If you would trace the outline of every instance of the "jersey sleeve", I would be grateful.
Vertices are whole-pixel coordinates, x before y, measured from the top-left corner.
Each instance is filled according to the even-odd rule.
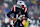
[[[25,16],[26,17],[28,18],[28,13],[26,11]]]
[[[6,15],[10,18],[10,16],[13,12],[15,14],[14,17],[16,18],[16,7],[12,7],[11,11]]]
[[[11,11],[6,15],[10,18],[10,16],[13,12],[14,14],[13,10]]]
[[[28,10],[26,7],[24,11],[26,13]]]
[[[28,17],[28,8],[25,8],[25,12],[24,10],[25,14],[25,17],[29,18]]]
[[[29,18],[28,17],[28,12],[27,14],[28,9],[26,8],[25,7],[24,14],[25,12],[25,17]]]

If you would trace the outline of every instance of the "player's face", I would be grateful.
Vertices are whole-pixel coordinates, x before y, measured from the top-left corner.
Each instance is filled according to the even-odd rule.
[[[23,5],[20,7],[24,8],[24,5]]]

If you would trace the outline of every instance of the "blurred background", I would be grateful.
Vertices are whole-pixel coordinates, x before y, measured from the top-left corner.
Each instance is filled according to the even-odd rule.
[[[27,5],[29,18],[32,20],[29,27],[34,27],[32,26],[36,27],[40,27],[40,0],[21,0],[24,1],[26,5]],[[10,11],[13,6],[13,5],[17,3],[17,1],[20,1],[18,0],[0,0],[0,27],[8,27],[6,26],[10,27],[9,21],[10,22],[11,21],[6,15],[9,11],[10,13]]]

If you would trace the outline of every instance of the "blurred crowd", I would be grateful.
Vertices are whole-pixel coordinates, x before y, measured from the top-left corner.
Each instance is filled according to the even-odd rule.
[[[21,0],[24,1],[27,6],[28,9],[28,14],[30,19],[32,20],[31,22],[33,23],[30,24],[30,26],[32,26],[33,27],[34,24],[35,26],[38,25],[40,27],[40,0]],[[7,17],[7,13],[10,12],[11,9],[15,3],[16,4],[18,0],[0,0],[0,27],[6,27],[10,25],[9,22],[10,22],[10,19]],[[33,25],[31,25],[31,24],[33,24]],[[7,21],[7,20],[9,20]],[[6,26],[6,25],[8,25]],[[9,22],[8,21],[9,21]],[[36,24],[36,25],[35,25]]]

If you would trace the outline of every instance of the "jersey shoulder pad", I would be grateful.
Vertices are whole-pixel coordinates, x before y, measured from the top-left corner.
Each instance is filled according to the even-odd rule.
[[[15,13],[16,11],[16,6],[13,6],[12,9]]]
[[[26,13],[28,9],[26,7],[24,11]]]

